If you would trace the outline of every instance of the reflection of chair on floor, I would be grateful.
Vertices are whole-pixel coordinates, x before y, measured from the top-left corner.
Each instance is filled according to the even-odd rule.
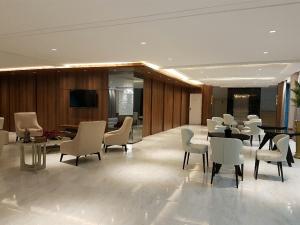
[[[107,152],[107,148],[110,146],[117,145],[123,146],[125,147],[125,151],[127,151],[127,144],[131,130],[133,121],[132,117],[126,117],[120,129],[106,133],[105,132],[104,138],[104,142],[105,152]]]
[[[100,161],[101,159],[100,152],[103,139],[104,131],[105,131],[106,121],[92,121],[90,122],[80,122],[77,134],[73,140],[63,142],[60,146],[61,156],[60,161],[62,161],[64,155],[71,155],[76,156],[76,167],[78,164],[78,160],[80,156],[84,155],[93,154],[97,154]]]
[[[20,112],[14,114],[15,122],[15,126],[17,138],[15,139],[18,140],[18,138],[22,138],[24,137],[24,133],[26,129],[30,132],[30,136],[32,137],[41,136],[43,135],[43,129],[39,124],[37,120],[37,116],[35,112]]]
[[[207,168],[208,166],[208,147],[207,145],[199,144],[195,144],[191,143],[191,140],[194,135],[193,131],[189,129],[185,128],[183,128],[182,130],[181,128],[182,145],[184,152],[185,150],[183,165],[183,170],[185,167],[185,163],[187,166],[189,161],[190,155],[190,153],[202,154],[203,162],[203,170],[205,174],[205,154],[206,156]]]

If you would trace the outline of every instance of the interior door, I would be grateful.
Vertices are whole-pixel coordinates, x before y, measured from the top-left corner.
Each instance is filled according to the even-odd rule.
[[[189,117],[189,124],[198,125],[202,124],[201,123],[202,109],[202,94],[190,94],[190,100]]]

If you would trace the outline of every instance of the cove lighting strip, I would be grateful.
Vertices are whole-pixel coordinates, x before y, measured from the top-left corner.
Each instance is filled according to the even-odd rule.
[[[205,81],[238,81],[243,80],[241,81],[245,80],[243,81],[252,80],[274,80],[277,78],[273,77],[228,77],[226,78],[205,78],[200,80]]]

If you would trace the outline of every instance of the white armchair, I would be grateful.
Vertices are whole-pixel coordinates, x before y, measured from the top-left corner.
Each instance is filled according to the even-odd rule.
[[[211,184],[213,183],[213,179],[218,170],[217,168],[224,164],[225,165],[234,165],[235,169],[236,181],[236,186],[238,189],[238,180],[239,170],[241,173],[242,179],[243,180],[244,161],[244,157],[240,153],[243,147],[242,142],[241,140],[237,139],[230,138],[226,138],[212,137],[210,141],[212,152],[212,157],[213,165],[211,179]],[[241,172],[240,170],[240,164],[241,166]]]
[[[208,147],[207,145],[199,144],[195,144],[191,143],[191,140],[194,135],[193,131],[189,129],[185,128],[181,129],[182,146],[184,151],[185,151],[183,165],[183,169],[184,169],[186,164],[187,166],[189,161],[190,155],[190,153],[202,154],[203,162],[203,170],[205,174],[205,154],[206,156],[207,168],[208,166]]]
[[[247,118],[249,121],[253,119],[261,119],[256,115],[248,115]]]
[[[242,129],[241,133],[244,134],[249,135],[250,137],[250,143],[252,147],[253,137],[257,135],[260,143],[261,139],[261,135],[264,135],[264,130],[258,127],[259,126],[261,125],[261,122],[254,120],[247,122],[247,126]]]
[[[132,117],[126,117],[120,129],[106,133],[105,132],[104,138],[104,142],[105,152],[107,152],[108,147],[114,145],[119,145],[123,147],[123,146],[125,147],[125,151],[127,151],[127,145],[126,145],[128,141],[130,132],[132,127],[133,119]]]
[[[217,132],[223,133],[225,131],[226,127],[227,126],[218,125],[220,124],[216,121],[211,119],[207,119],[207,123],[208,133]],[[208,140],[208,136],[207,134],[207,138]]]
[[[281,176],[282,182],[284,182],[283,171],[282,166],[282,162],[286,161],[287,151],[288,153],[289,141],[289,135],[283,134],[281,134],[274,137],[273,140],[277,148],[277,150],[257,150],[256,153],[255,167],[254,170],[255,179],[257,179],[260,159],[261,160],[266,161],[277,162],[278,171],[278,175]]]
[[[229,114],[223,114],[224,122],[225,125],[232,126],[234,127],[238,125],[237,121],[235,121],[233,116]]]
[[[30,136],[34,137],[37,136],[42,136],[43,134],[43,128],[39,125],[37,120],[37,116],[35,112],[20,112],[14,114],[15,124],[15,126],[17,138],[18,141],[18,138],[22,138],[24,137],[24,133],[27,128],[30,133]]]
[[[72,155],[76,157],[76,166],[78,165],[78,161],[80,156],[84,155],[93,154],[97,154],[100,161],[101,159],[100,152],[104,134],[106,123],[106,121],[92,121],[90,122],[80,122],[77,134],[73,140],[63,142],[60,146],[61,155],[60,160],[61,162],[62,160],[64,155]]]

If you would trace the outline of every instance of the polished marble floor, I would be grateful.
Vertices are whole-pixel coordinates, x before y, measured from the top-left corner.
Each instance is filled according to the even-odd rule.
[[[284,166],[285,183],[281,182],[277,174],[277,166],[261,162],[259,180],[253,179],[254,155],[258,143],[254,142],[256,146],[251,148],[246,141],[243,151],[245,158],[245,176],[238,189],[235,188],[235,182],[232,167],[222,167],[221,173],[215,177],[214,186],[210,186],[210,173],[202,174],[202,158],[198,155],[192,155],[186,170],[182,170],[183,151],[181,150],[180,129],[176,128],[166,132],[144,138],[142,142],[135,144],[125,153],[117,149],[113,149],[106,154],[102,153],[102,160],[99,162],[96,155],[81,159],[78,167],[74,166],[75,160],[71,157],[66,156],[63,163],[59,162],[59,152],[52,152],[47,155],[47,169],[37,172],[19,171],[19,151],[13,143],[5,147],[0,153],[0,225],[56,225],[60,224],[106,225],[217,225],[255,224],[272,225],[296,225],[300,223],[300,160],[297,160],[292,168]],[[193,140],[196,143],[206,143],[206,128],[198,126],[191,126],[196,135]],[[295,145],[291,140],[292,147],[294,152]]]

